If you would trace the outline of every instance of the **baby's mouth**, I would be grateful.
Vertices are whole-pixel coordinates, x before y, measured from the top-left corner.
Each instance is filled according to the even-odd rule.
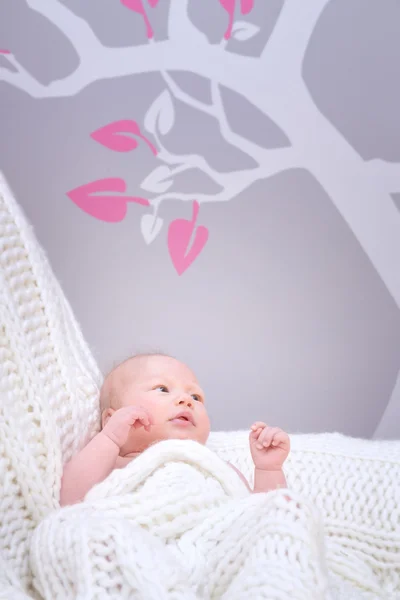
[[[174,417],[170,420],[170,421],[177,424],[189,426],[194,426],[194,420],[191,414],[186,412],[181,412],[183,413],[179,413]]]

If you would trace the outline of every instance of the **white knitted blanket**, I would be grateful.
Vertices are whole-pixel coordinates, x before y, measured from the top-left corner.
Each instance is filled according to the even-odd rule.
[[[171,446],[172,457],[156,445],[128,467],[115,473],[91,492],[83,505],[59,510],[59,490],[63,464],[99,430],[98,393],[102,378],[51,268],[30,227],[0,173],[0,599],[5,600],[26,600],[39,597],[64,584],[66,593],[73,586],[76,598],[88,600],[92,597],[78,592],[78,584],[102,591],[95,597],[106,598],[106,586],[124,594],[130,585],[142,586],[151,563],[153,567],[150,586],[143,598],[206,597],[213,589],[214,597],[288,599],[321,597],[326,581],[333,600],[400,600],[400,442],[356,440],[339,434],[291,435],[292,450],[284,466],[292,500],[284,499],[285,492],[249,496],[234,472],[205,448],[193,446],[185,457],[177,454],[178,446]],[[207,447],[225,461],[230,461],[251,480],[252,468],[247,432],[212,434]],[[296,591],[290,591],[296,578]]]
[[[238,600],[249,598],[272,600],[325,600],[339,598],[394,598],[394,582],[398,582],[399,570],[394,565],[396,547],[382,537],[379,549],[375,547],[377,540],[358,530],[357,514],[353,523],[345,524],[345,518],[327,519],[325,532],[322,516],[312,500],[291,489],[262,494],[251,494],[233,469],[212,451],[194,442],[169,441],[156,444],[122,470],[117,470],[88,493],[83,503],[54,512],[37,527],[31,541],[31,564],[37,589],[45,600],[85,598],[163,600],[217,599]],[[344,491],[352,506],[351,493]]]
[[[286,500],[283,491],[266,494],[251,494],[235,471],[208,449],[194,442],[170,441],[157,444],[123,469],[114,471],[108,479],[91,490],[83,503],[57,511],[42,522],[33,535],[31,547],[31,561],[37,589],[46,600],[83,598],[98,599],[117,599],[140,598],[148,600],[184,600],[224,598],[234,600],[249,598],[315,600],[328,598],[322,527],[318,514],[311,504],[291,493],[292,501]]]

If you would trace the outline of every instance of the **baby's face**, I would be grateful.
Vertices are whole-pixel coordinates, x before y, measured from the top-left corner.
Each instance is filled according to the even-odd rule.
[[[113,408],[107,409],[103,414],[103,426],[115,409],[133,405],[143,407],[151,416],[153,424],[149,432],[141,428],[132,430],[127,442],[121,450],[121,456],[142,451],[154,442],[169,439],[190,439],[202,443],[206,443],[210,430],[210,422],[204,403],[204,394],[191,370],[184,364],[170,357],[154,356],[137,357],[123,363],[110,377],[116,378],[113,382],[113,387],[116,391],[116,400],[113,404]]]

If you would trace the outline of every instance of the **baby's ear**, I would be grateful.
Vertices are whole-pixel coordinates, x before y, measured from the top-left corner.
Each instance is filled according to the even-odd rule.
[[[112,408],[108,408],[103,410],[101,418],[102,430],[106,424],[115,411],[116,410]]]

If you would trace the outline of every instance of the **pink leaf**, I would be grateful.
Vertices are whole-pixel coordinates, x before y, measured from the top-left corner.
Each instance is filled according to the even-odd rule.
[[[149,206],[149,201],[143,198],[138,197],[107,195],[93,195],[97,192],[119,192],[124,193],[126,190],[126,184],[124,180],[119,178],[105,178],[81,186],[67,193],[67,196],[80,208],[88,214],[100,220],[107,222],[118,222],[123,220],[127,211],[127,202],[137,203],[144,206]]]
[[[121,0],[121,3],[129,9],[133,11],[142,15],[146,14],[145,13],[145,10],[143,4],[143,0]]]
[[[219,1],[222,6],[229,14],[233,14],[234,13],[236,0],[219,0]]]
[[[132,120],[120,120],[111,123],[91,133],[91,137],[96,141],[110,149],[119,152],[127,152],[136,149],[138,145],[138,141],[129,136],[123,134],[129,133],[143,140],[150,148],[154,155],[157,155],[157,150],[154,146],[141,132],[138,124]]]
[[[241,0],[241,13],[244,15],[250,13],[254,6],[254,0]]]
[[[153,8],[158,4],[159,0],[148,0],[148,4]]]
[[[121,0],[121,3],[129,9],[139,14],[141,14],[145,22],[146,28],[147,37],[152,39],[153,35],[153,31],[150,23],[144,8],[142,0]]]
[[[5,49],[0,49],[0,54],[4,54],[7,55],[12,53],[9,50]]]
[[[223,8],[227,11],[229,16],[229,20],[228,27],[224,35],[224,39],[229,39],[231,36],[234,16],[235,6],[235,0],[219,0],[219,1]]]
[[[193,214],[191,222],[185,219],[177,219],[170,223],[168,231],[168,247],[171,258],[178,275],[182,275],[185,270],[190,266],[200,253],[207,242],[209,233],[207,228],[203,226],[195,227],[197,217],[199,209],[199,205],[197,201],[193,201]],[[190,249],[188,250],[189,244],[194,232],[194,238]]]

